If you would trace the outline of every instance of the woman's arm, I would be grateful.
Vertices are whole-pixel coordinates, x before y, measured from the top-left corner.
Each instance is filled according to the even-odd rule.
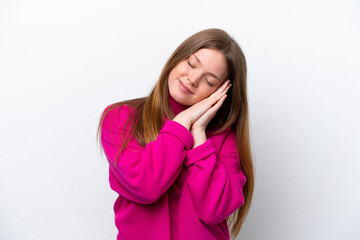
[[[239,157],[237,153],[234,131],[230,131],[227,135],[220,149],[218,156],[216,156],[216,149],[211,139],[207,139],[205,143],[188,151],[187,158],[184,163],[188,168],[188,179],[187,184],[194,203],[195,208],[199,218],[206,224],[218,224],[240,207],[244,202],[243,189],[246,179],[239,165]]]
[[[106,156],[110,164],[110,183],[112,188],[122,196],[132,201],[144,204],[150,204],[159,199],[164,192],[166,192],[176,179],[180,172],[187,152],[193,145],[193,138],[190,132],[180,124],[174,121],[167,121],[155,141],[149,143],[144,147],[140,147],[134,135],[127,144],[127,148],[123,149],[119,156],[117,164],[115,160],[122,142],[123,138],[121,134],[123,129],[125,128],[124,135],[130,130],[124,126],[125,122],[130,113],[130,108],[124,104],[120,110],[116,109],[111,110],[105,118],[102,127],[101,142]]]

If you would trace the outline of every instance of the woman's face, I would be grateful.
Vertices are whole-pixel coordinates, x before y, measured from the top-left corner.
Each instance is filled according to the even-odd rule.
[[[190,57],[178,63],[171,71],[168,78],[169,91],[174,100],[180,104],[190,106],[209,96],[219,88],[226,79],[227,75],[227,65],[225,57],[220,51],[212,49],[203,48],[190,55]]]

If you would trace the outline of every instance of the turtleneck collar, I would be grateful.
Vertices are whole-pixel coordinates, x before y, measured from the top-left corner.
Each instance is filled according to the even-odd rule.
[[[190,107],[190,106],[183,105],[177,102],[176,101],[171,95],[169,91],[168,90],[168,95],[170,108],[171,108],[175,115],[175,116],[179,113]]]

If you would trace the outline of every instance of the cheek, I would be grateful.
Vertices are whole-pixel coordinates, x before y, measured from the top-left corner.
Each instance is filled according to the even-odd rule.
[[[176,66],[173,68],[174,76],[177,77],[181,76],[186,75],[187,71],[187,69],[186,65],[182,62],[180,63]]]
[[[209,96],[216,91],[212,89],[211,88],[210,90],[208,86],[201,86],[201,89],[199,89],[198,96],[199,100],[201,100],[208,97]]]

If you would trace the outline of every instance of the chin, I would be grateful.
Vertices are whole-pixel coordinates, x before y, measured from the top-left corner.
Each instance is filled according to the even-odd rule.
[[[190,103],[188,102],[190,101],[185,101],[187,100],[183,98],[185,97],[180,94],[173,94],[171,95],[174,100],[178,103],[182,105],[189,106],[193,105]]]
[[[189,105],[186,100],[185,102],[184,99],[181,98],[183,97],[179,97],[175,96],[176,97],[173,97],[177,103],[181,104],[182,105]]]

